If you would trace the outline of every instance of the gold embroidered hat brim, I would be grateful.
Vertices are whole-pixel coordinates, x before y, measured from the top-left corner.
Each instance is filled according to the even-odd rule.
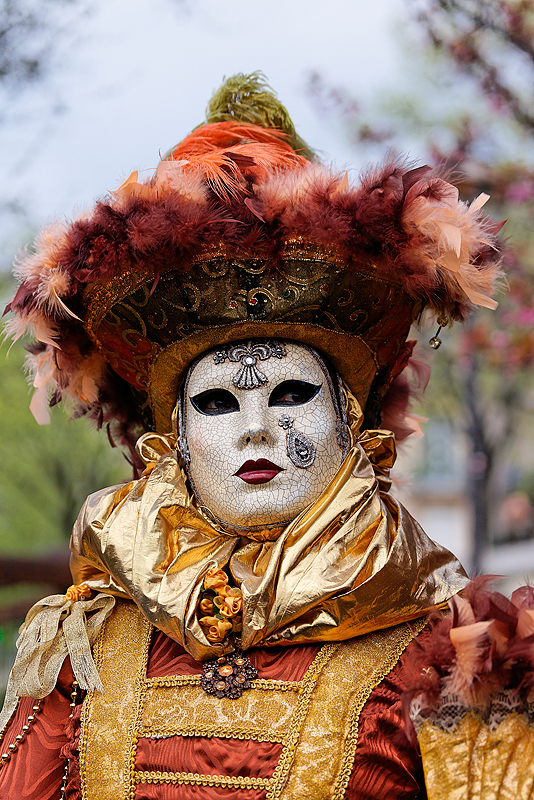
[[[282,259],[274,263],[249,253],[229,252],[223,246],[208,248],[188,265],[174,264],[155,281],[153,273],[125,269],[119,278],[87,288],[84,299],[88,310],[84,324],[91,337],[116,372],[141,392],[149,395],[155,429],[160,432],[169,432],[172,411],[184,373],[193,360],[207,350],[241,339],[270,337],[297,341],[315,347],[325,354],[347,383],[363,408],[375,379],[374,390],[378,396],[386,390],[392,369],[401,355],[410,326],[421,305],[415,301],[398,285],[381,277],[374,262],[362,256],[344,257],[334,250],[299,238],[286,243]]]

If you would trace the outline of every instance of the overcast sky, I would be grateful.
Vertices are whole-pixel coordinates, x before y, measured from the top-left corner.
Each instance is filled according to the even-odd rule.
[[[79,20],[72,13],[56,43],[53,67],[44,81],[9,98],[0,129],[0,176],[4,204],[16,200],[23,212],[18,218],[4,215],[3,236],[9,235],[8,249],[27,229],[92,204],[95,198],[116,187],[133,169],[150,170],[156,166],[159,151],[164,152],[203,120],[206,103],[225,75],[262,70],[288,108],[302,137],[341,166],[352,162],[360,170],[364,158],[351,149],[336,118],[318,113],[305,90],[311,71],[318,71],[333,85],[350,87],[361,97],[370,97],[399,81],[402,58],[395,30],[407,15],[403,0],[271,0],[264,2],[225,0],[91,0],[91,11]]]

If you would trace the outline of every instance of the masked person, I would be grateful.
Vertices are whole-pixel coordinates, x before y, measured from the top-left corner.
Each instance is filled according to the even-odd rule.
[[[417,698],[426,687],[408,687],[403,676],[411,654],[427,653],[415,675],[438,673],[429,655],[435,636],[427,625],[429,609],[440,608],[462,591],[468,582],[456,558],[429,539],[389,491],[395,443],[408,433],[406,369],[414,346],[407,334],[425,307],[436,310],[439,326],[464,318],[473,304],[488,305],[500,268],[495,226],[480,211],[483,199],[465,206],[453,186],[426,168],[410,169],[396,162],[367,173],[356,186],[320,163],[297,135],[285,110],[257,74],[229,79],[210,102],[206,122],[172,149],[144,183],[135,173],[87,216],[42,232],[35,249],[18,267],[20,285],[10,305],[13,335],[29,329],[37,339],[30,356],[36,390],[31,406],[38,422],[47,422],[47,402],[71,401],[75,415],[87,414],[132,452],[134,480],[90,495],[76,523],[71,541],[73,587],[34,606],[26,620],[3,711],[2,797],[148,800],[152,798],[414,798],[425,794],[420,755],[402,716],[401,697],[409,688]]]

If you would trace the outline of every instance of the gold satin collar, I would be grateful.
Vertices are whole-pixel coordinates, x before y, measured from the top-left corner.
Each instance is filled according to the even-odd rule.
[[[133,599],[149,621],[187,649],[199,661],[233,650],[231,642],[211,646],[199,625],[196,612],[202,582],[209,568],[228,566],[236,582],[241,585],[244,600],[242,647],[316,641],[342,641],[422,616],[431,606],[444,602],[459,591],[467,582],[460,564],[450,552],[431,541],[404,508],[389,495],[389,471],[395,460],[394,439],[388,431],[366,431],[352,447],[335,477],[318,500],[279,533],[274,541],[251,541],[243,546],[239,535],[216,528],[194,505],[178,462],[175,437],[146,434],[139,443],[139,451],[148,464],[143,477],[126,485],[103,490],[88,498],[76,523],[71,540],[73,581],[87,583],[93,590]]]

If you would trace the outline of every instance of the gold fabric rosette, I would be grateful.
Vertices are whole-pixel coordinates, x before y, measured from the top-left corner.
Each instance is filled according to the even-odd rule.
[[[241,589],[229,586],[229,578],[224,570],[216,567],[208,571],[201,588],[200,600],[198,605],[199,613],[199,622],[208,641],[213,644],[218,644],[224,641],[225,637],[231,633],[240,633],[242,629],[242,613],[243,601]]]

